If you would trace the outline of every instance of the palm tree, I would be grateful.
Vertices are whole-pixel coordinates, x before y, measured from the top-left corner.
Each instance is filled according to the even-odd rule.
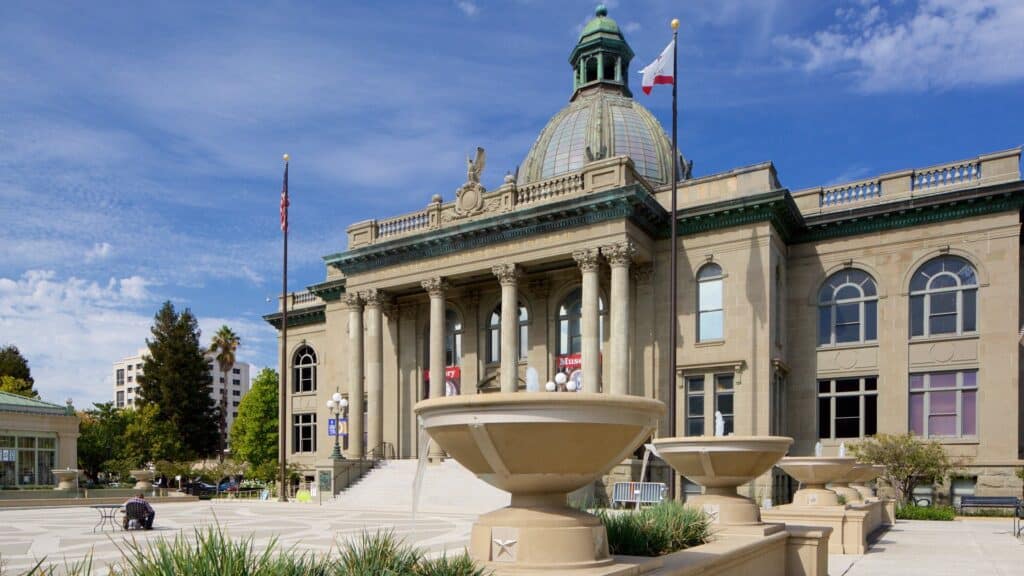
[[[219,366],[221,372],[224,376],[224,381],[221,392],[219,423],[220,441],[220,461],[223,461],[226,449],[227,433],[226,420],[228,397],[227,391],[230,380],[230,372],[236,360],[236,352],[240,344],[240,338],[227,325],[223,325],[213,336],[209,352],[215,355],[215,359]]]

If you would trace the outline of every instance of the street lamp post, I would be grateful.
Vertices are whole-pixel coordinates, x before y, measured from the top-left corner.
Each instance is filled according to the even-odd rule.
[[[327,405],[329,412],[335,416],[335,437],[334,446],[330,458],[335,461],[345,459],[341,453],[339,444],[340,428],[340,417],[346,410],[348,406],[348,400],[342,397],[340,393],[336,392],[331,399],[327,401]]]

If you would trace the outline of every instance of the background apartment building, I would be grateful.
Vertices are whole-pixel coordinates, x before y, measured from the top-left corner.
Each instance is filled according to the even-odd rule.
[[[250,389],[250,365],[244,362],[236,362],[228,374],[222,373],[212,354],[205,354],[212,379],[211,397],[218,406],[223,389],[227,388],[227,427],[230,441],[230,429],[237,415],[241,400]],[[132,407],[137,400],[139,390],[138,377],[143,374],[144,356],[148,354],[148,348],[141,348],[136,355],[121,359],[113,364],[114,383],[113,388],[113,400],[116,407]]]

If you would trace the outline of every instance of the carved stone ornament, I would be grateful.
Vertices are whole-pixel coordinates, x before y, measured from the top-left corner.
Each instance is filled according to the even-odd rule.
[[[383,292],[376,289],[369,289],[365,291],[362,291],[360,294],[367,307],[380,307],[387,302],[387,296]]]
[[[599,270],[600,258],[600,251],[596,248],[577,250],[572,253],[574,259],[582,272],[595,272]]]
[[[484,210],[484,200],[483,196],[486,190],[479,182],[486,162],[486,154],[483,148],[477,147],[475,159],[467,158],[467,181],[456,191],[455,216],[462,217],[476,214]]]
[[[521,271],[516,264],[506,263],[504,264],[499,264],[492,267],[493,274],[499,279],[499,282],[502,286],[509,285],[515,286],[521,276]]]
[[[654,266],[650,263],[641,263],[633,267],[633,276],[637,283],[649,283],[653,277],[654,271]]]
[[[350,308],[362,308],[363,304],[363,299],[361,294],[357,292],[349,292],[345,294],[344,299],[345,304]]]
[[[630,266],[637,252],[636,244],[629,240],[603,247],[601,251],[612,267],[626,267]]]
[[[546,298],[550,293],[550,283],[545,279],[538,279],[530,282],[529,287],[532,294],[539,298]]]
[[[436,277],[421,281],[421,285],[423,288],[432,298],[437,297],[443,297],[448,287],[448,282],[442,277]]]

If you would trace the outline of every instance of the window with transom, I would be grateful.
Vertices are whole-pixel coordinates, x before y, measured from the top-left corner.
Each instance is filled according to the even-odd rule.
[[[316,390],[316,380],[317,358],[315,351],[309,345],[302,345],[296,351],[293,356],[293,393],[312,392]]]
[[[581,353],[582,341],[581,319],[582,309],[582,288],[576,288],[566,296],[559,308],[558,314],[559,330],[559,354],[564,355]],[[605,310],[603,299],[599,296],[598,300],[599,318],[599,342],[603,344],[604,336],[604,324]]]
[[[977,299],[978,283],[975,269],[966,259],[957,256],[945,255],[931,260],[921,266],[911,279],[910,288],[910,332],[912,337],[924,337],[936,335],[953,335],[977,332]]]
[[[708,263],[697,272],[698,298],[697,304],[698,312],[697,341],[720,340],[724,338],[724,314],[723,297],[724,277],[722,269],[718,264]]]
[[[487,359],[488,363],[498,363],[501,359],[501,303],[499,302],[493,310],[489,317],[487,332],[487,348],[488,352]],[[520,302],[518,307],[517,328],[517,343],[518,359],[523,360],[527,358],[528,342],[528,312],[526,306]]]
[[[838,272],[829,277],[820,289],[818,297],[819,321],[819,330],[818,345],[823,346],[847,343],[872,342],[877,340],[877,312],[878,298],[875,280],[865,272],[855,269],[851,269]]]

